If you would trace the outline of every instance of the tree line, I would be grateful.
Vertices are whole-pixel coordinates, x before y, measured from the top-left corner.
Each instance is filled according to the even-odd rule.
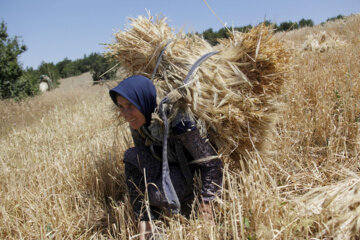
[[[260,24],[264,24],[268,26],[272,26],[275,32],[288,31],[299,29],[305,27],[310,27],[314,26],[314,22],[310,19],[306,19],[302,18],[300,21],[296,22],[288,21],[282,22],[278,25],[268,20],[266,20],[262,23]],[[197,33],[195,34],[202,35],[211,45],[215,45],[218,44],[217,39],[226,38],[228,38],[230,34],[228,29],[224,27],[225,28],[222,28],[217,31],[215,31],[211,28],[208,29],[204,31],[200,34],[201,33]],[[251,25],[246,25],[246,26],[230,28],[236,31],[243,32],[245,33],[254,27]],[[330,18],[327,19],[326,22],[331,21],[333,21],[338,19],[342,19],[345,17],[342,15],[338,15],[338,16]],[[324,22],[320,24],[324,24]]]
[[[89,55],[84,54],[83,58],[75,60],[74,61],[67,58],[55,64],[51,62],[50,63],[42,62],[36,71],[32,68],[25,69],[25,72],[33,72],[38,74],[36,75],[45,75],[49,76],[52,80],[57,80],[61,78],[65,78],[79,75],[83,73],[90,72],[92,73],[92,77],[94,81],[99,80],[100,75],[102,79],[111,79],[116,74],[113,70],[101,76],[105,72],[116,64],[114,61],[110,61],[101,54],[97,53],[92,53]]]
[[[117,68],[115,68],[108,72],[115,65],[115,61],[105,58],[102,54],[96,53],[92,53],[89,55],[84,55],[82,59],[72,60],[67,58],[55,64],[51,62],[42,62],[37,69],[29,68],[23,69],[18,61],[18,56],[27,50],[26,45],[20,43],[17,36],[11,38],[7,33],[7,26],[3,20],[0,24],[0,99],[12,98],[21,99],[28,96],[33,96],[39,93],[39,80],[41,75],[47,75],[52,79],[55,86],[59,84],[58,79],[79,75],[86,72],[90,72],[94,81],[102,79],[109,79],[114,78]],[[289,22],[283,22],[278,25],[267,20],[263,23],[267,25],[271,25],[276,32],[283,31],[288,31],[314,25],[313,20],[304,18],[297,22],[287,21]],[[201,33],[195,33],[201,36],[213,45],[217,45],[217,38],[229,38],[229,32],[225,27],[215,32],[211,27]],[[234,30],[242,32],[247,32],[254,26],[250,25],[239,27],[235,27]],[[332,21],[344,18],[341,14],[335,17],[329,18],[325,21]]]

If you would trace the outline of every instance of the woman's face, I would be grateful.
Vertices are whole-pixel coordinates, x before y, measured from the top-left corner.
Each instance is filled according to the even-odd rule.
[[[140,128],[142,125],[146,123],[146,120],[144,115],[130,102],[125,98],[119,95],[115,98],[117,99],[117,103],[120,109],[121,114],[124,118],[126,121],[130,123],[131,128],[136,130]]]

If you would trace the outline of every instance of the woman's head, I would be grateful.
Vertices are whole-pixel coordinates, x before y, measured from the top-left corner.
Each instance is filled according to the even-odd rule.
[[[119,106],[122,116],[128,121],[133,129],[138,129],[144,124],[149,125],[151,121],[151,115],[154,111],[156,107],[156,89],[151,80],[143,76],[136,75],[125,79],[117,86],[115,88],[111,89],[109,93],[111,98],[116,105]]]

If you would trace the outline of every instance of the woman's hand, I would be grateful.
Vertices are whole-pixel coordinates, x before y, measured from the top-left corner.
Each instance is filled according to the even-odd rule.
[[[213,214],[211,205],[208,203],[201,203],[200,206],[199,211],[200,215],[204,220],[209,221],[213,221]]]
[[[138,226],[139,230],[139,235],[140,233],[139,240],[144,240],[148,239],[149,234],[152,232],[151,227],[151,225],[149,221],[140,221]]]

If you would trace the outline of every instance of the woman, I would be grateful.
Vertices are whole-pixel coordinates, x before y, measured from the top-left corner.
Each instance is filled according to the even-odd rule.
[[[169,207],[169,203],[164,195],[164,186],[162,186],[162,164],[161,160],[162,152],[162,147],[161,142],[157,141],[151,133],[150,127],[151,121],[151,116],[157,106],[156,99],[156,90],[151,80],[143,76],[135,75],[124,80],[117,86],[109,91],[112,101],[119,107],[121,114],[124,118],[129,123],[135,147],[129,149],[125,152],[124,157],[126,181],[135,216],[140,220],[139,227],[140,234],[150,231],[149,219],[153,220],[159,218],[162,209]],[[174,120],[172,121],[168,141],[168,154],[170,174],[170,178],[178,199],[181,205],[181,213],[188,215],[191,209],[191,204],[194,199],[194,192],[192,179],[195,173],[199,173],[201,176],[202,184],[200,197],[201,203],[200,212],[207,215],[212,214],[209,203],[219,194],[222,182],[222,161],[217,157],[211,157],[217,154],[208,142],[200,136],[199,132],[191,118],[184,113],[179,112]],[[146,211],[143,202],[143,194],[145,191],[145,182],[146,182],[150,211]],[[197,164],[191,164],[192,161],[205,158],[212,159],[208,161],[201,161]]]

